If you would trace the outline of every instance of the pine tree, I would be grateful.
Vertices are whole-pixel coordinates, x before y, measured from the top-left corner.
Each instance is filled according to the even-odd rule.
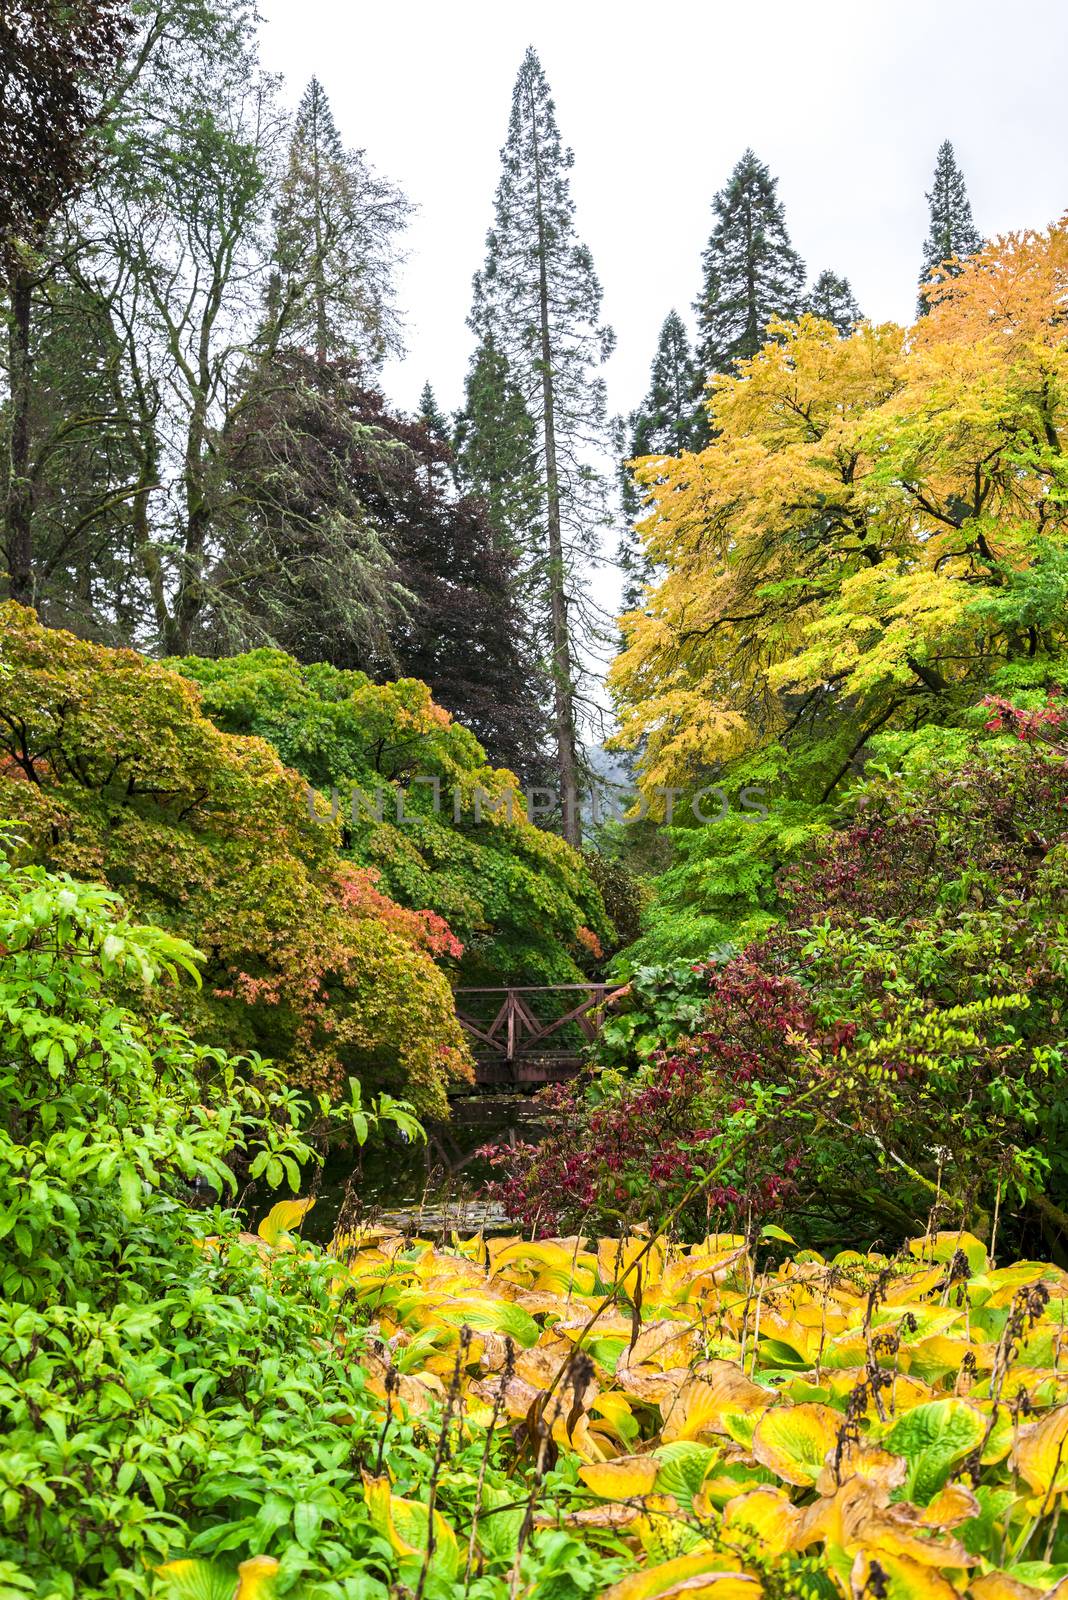
[[[438,404],[431,384],[427,380],[420,395],[417,419],[424,427],[427,441],[434,447],[425,453],[424,460],[428,486],[432,488],[437,480],[437,472],[441,468],[443,451],[447,459],[451,461],[450,447],[451,441],[448,423]]]
[[[640,406],[627,419],[625,461],[649,455],[679,455],[685,450],[699,450],[708,440],[708,420],[702,401],[705,383],[692,351],[685,326],[675,309],[670,311],[662,326],[651,368],[649,389]],[[622,467],[621,499],[628,526],[620,541],[616,560],[624,575],[622,609],[630,611],[640,605],[642,590],[651,577],[650,565],[632,525],[641,511],[642,497],[625,463]]]
[[[604,480],[593,467],[593,453],[608,441],[605,387],[594,371],[612,349],[612,333],[601,322],[601,290],[589,251],[577,238],[568,176],[574,157],[562,142],[548,85],[533,48],[525,56],[515,86],[484,272],[476,277],[471,324],[482,339],[488,335],[505,358],[535,422],[544,494],[545,548],[534,553],[548,624],[553,693],[553,724],[560,784],[564,797],[578,795],[577,710],[583,626],[590,621],[590,607],[578,588],[583,558],[595,548],[598,525],[608,522]],[[581,827],[577,803],[564,801],[564,834],[573,845],[581,841]]]
[[[427,380],[419,397],[418,418],[426,427],[431,436],[441,444],[447,445],[449,441],[449,430],[447,422],[439,407],[431,384]]]
[[[837,275],[826,268],[819,275],[806,297],[803,306],[804,311],[833,324],[841,335],[847,336],[863,317],[848,279]]]
[[[300,102],[293,125],[288,161],[275,214],[277,273],[272,287],[270,309],[284,323],[284,342],[290,347],[310,349],[321,362],[335,355],[354,355],[374,369],[386,353],[400,348],[398,319],[393,304],[393,273],[397,260],[396,235],[406,224],[411,208],[402,192],[372,171],[362,150],[345,150],[321,84],[313,76]]]
[[[716,220],[708,245],[703,254],[704,280],[701,295],[695,305],[699,326],[698,360],[706,374],[726,371],[734,361],[754,356],[765,340],[767,324],[773,316],[792,317],[799,313],[806,269],[789,241],[782,204],[777,197],[777,181],[749,148],[735,167],[727,186],[716,195],[712,205]]]
[[[631,433],[630,448],[632,456],[655,454],[675,455],[701,448],[708,438],[708,423],[703,404],[704,380],[693,354],[685,326],[677,312],[673,309],[663,322],[651,368],[649,389],[641,405],[630,417]]]
[[[498,538],[517,560],[543,544],[544,486],[539,467],[539,445],[536,425],[505,358],[488,332],[475,348],[465,383],[465,404],[457,420],[454,439],[459,482],[464,491],[481,499]]]
[[[917,315],[925,315],[930,309],[922,288],[932,281],[939,282],[959,270],[953,263],[963,260],[981,247],[982,237],[975,225],[963,175],[957,163],[952,143],[947,140],[938,148],[932,190],[926,195],[930,210],[930,230],[924,244]]]

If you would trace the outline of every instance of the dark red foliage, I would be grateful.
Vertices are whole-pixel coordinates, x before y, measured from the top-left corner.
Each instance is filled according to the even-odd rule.
[[[78,0],[77,5],[58,0],[13,0],[0,9],[0,215],[0,255],[15,260],[19,242],[33,246],[57,207],[74,196],[90,172],[91,152],[87,138],[96,124],[107,83],[120,64],[133,24],[129,0]]]
[[[701,1114],[713,1105],[726,1108],[728,1115],[747,1111],[751,1087],[785,1081],[800,1039],[833,1050],[832,1039],[822,1037],[804,989],[793,978],[773,972],[762,960],[764,948],[758,945],[722,966],[707,965],[709,1028],[653,1060],[650,1079],[624,1098],[586,1111],[580,1087],[554,1090],[548,1103],[559,1115],[559,1131],[538,1148],[490,1150],[490,1159],[504,1174],[492,1187],[493,1195],[517,1221],[536,1232],[553,1233],[576,1222],[595,1209],[602,1216],[625,1211],[629,1220],[658,1216],[664,1192],[680,1197],[707,1169],[704,1149],[718,1132]],[[784,1151],[781,1170],[768,1172],[766,1148],[746,1171],[730,1173],[730,1181],[709,1183],[695,1201],[687,1221],[713,1225],[741,1209],[752,1219],[775,1207],[791,1187],[796,1161]],[[581,1137],[575,1138],[575,1125],[581,1120]]]
[[[841,925],[869,915],[906,921],[927,916],[966,867],[970,873],[969,894],[973,903],[989,903],[1008,894],[1026,897],[1051,848],[1068,827],[1068,766],[1037,753],[1006,771],[983,760],[958,768],[916,800],[903,806],[893,790],[878,791],[859,806],[857,820],[826,843],[819,855],[783,876],[780,887],[790,927],[800,928],[826,921]]]
[[[319,361],[306,352],[280,352],[262,374],[227,443],[242,506],[255,506],[264,528],[256,546],[277,551],[275,561],[251,561],[242,546],[233,564],[241,571],[245,605],[262,611],[273,641],[303,661],[324,660],[339,668],[362,670],[377,678],[416,677],[429,684],[435,699],[475,733],[495,765],[508,766],[525,779],[540,772],[541,713],[538,678],[515,593],[515,561],[495,534],[480,502],[456,493],[449,448],[424,421],[396,414],[351,360]],[[320,549],[338,517],[374,528],[389,568],[385,575],[404,595],[383,630],[389,637],[377,651],[344,627],[332,581],[333,566]],[[200,646],[213,654],[216,645],[209,639]]]

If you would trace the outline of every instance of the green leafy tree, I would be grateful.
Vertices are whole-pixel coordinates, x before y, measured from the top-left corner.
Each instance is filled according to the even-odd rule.
[[[219,1044],[244,1054],[254,1051],[278,1060],[294,1083],[335,1094],[354,1073],[374,1088],[403,1093],[425,1110],[444,1111],[446,1082],[467,1072],[468,1054],[456,1020],[449,984],[433,958],[458,951],[457,942],[440,918],[408,912],[375,887],[374,877],[340,858],[338,830],[328,815],[313,816],[305,785],[265,743],[223,733],[200,712],[196,688],[184,678],[129,651],[115,652],[40,626],[32,613],[9,602],[0,611],[0,666],[3,670],[3,714],[0,718],[0,813],[16,821],[31,857],[51,870],[65,870],[119,889],[138,914],[193,942],[206,955],[204,989],[175,997],[182,1018]]]
[[[548,84],[535,51],[529,48],[517,76],[484,269],[475,279],[471,325],[482,341],[488,337],[503,357],[536,426],[540,480],[544,489],[544,541],[530,550],[531,567],[545,620],[553,693],[553,729],[560,786],[565,795],[577,796],[581,776],[577,748],[581,645],[593,618],[579,588],[583,565],[596,546],[597,531],[607,520],[604,480],[596,469],[596,451],[608,441],[604,384],[595,371],[613,347],[613,334],[601,321],[601,289],[589,251],[576,234],[569,176],[574,156],[562,141]],[[564,804],[564,836],[577,845],[581,832],[578,805]]]
[[[805,271],[803,262],[790,243],[783,206],[777,195],[777,181],[751,149],[746,149],[725,187],[713,198],[714,228],[702,258],[704,275],[701,293],[695,305],[698,319],[698,359],[706,376],[727,371],[734,362],[754,356],[764,342],[770,319],[796,316],[802,303]]]
[[[939,147],[934,171],[932,189],[926,196],[929,207],[929,232],[924,242],[917,315],[925,316],[931,307],[923,290],[926,285],[940,282],[959,271],[959,264],[982,247],[983,239],[975,224],[963,175],[958,165],[952,143],[946,139]]]
[[[354,356],[375,369],[385,354],[400,348],[400,327],[394,304],[393,274],[397,263],[396,237],[406,224],[412,208],[400,190],[371,170],[364,151],[345,149],[321,83],[313,76],[298,106],[290,139],[288,160],[275,210],[275,262],[277,277],[272,281],[271,308],[282,325],[282,343],[311,350],[320,362],[332,356]]]
[[[404,907],[442,917],[464,946],[458,968],[466,983],[545,983],[578,981],[598,948],[611,942],[612,932],[590,865],[560,838],[527,820],[523,798],[511,773],[491,768],[475,736],[436,706],[424,684],[410,680],[381,685],[356,672],[343,672],[324,664],[303,666],[279,652],[263,650],[226,660],[187,659],[174,664],[201,686],[202,708],[222,730],[264,738],[336,808],[349,859],[378,874],[379,886]]]
[[[820,273],[805,298],[802,310],[834,325],[840,334],[848,336],[858,322],[862,320],[862,313],[854,295],[848,279],[837,275],[827,268]]]

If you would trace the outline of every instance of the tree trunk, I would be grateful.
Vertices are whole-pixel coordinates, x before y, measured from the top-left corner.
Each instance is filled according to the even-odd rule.
[[[9,341],[10,410],[6,493],[4,511],[4,539],[7,561],[9,595],[13,599],[29,606],[35,599],[32,535],[32,485],[30,473],[30,407],[32,378],[31,331],[32,278],[24,270],[15,267],[8,282],[9,304]]]
[[[546,513],[549,557],[548,574],[554,695],[554,719],[561,795],[563,836],[575,849],[581,847],[581,822],[579,804],[573,672],[568,614],[562,534],[560,488],[556,454],[553,364],[549,320],[549,297],[536,113],[531,93],[530,104],[534,141],[538,232],[539,308],[542,364],[542,405],[547,498]]]

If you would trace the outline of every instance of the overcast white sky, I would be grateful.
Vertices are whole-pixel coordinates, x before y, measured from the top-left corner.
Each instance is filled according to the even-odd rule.
[[[864,313],[879,318],[911,318],[934,154],[942,138],[952,139],[968,184],[977,223],[986,234],[1048,222],[1068,209],[1068,0],[748,0],[677,0],[661,5],[614,0],[263,0],[263,61],[286,76],[288,97],[294,101],[313,72],[324,82],[345,142],[365,147],[373,164],[400,184],[420,209],[407,237],[409,257],[400,279],[409,355],[386,370],[386,387],[396,404],[411,410],[427,377],[448,410],[458,405],[471,342],[465,325],[472,274],[481,260],[515,75],[525,47],[533,42],[552,86],[562,133],[576,153],[573,183],[580,232],[592,249],[619,344],[607,370],[611,408],[624,413],[641,399],[660,322],[674,304],[689,320],[714,194],[747,144],[776,174],[792,237],[813,275],[825,265],[850,277]]]

